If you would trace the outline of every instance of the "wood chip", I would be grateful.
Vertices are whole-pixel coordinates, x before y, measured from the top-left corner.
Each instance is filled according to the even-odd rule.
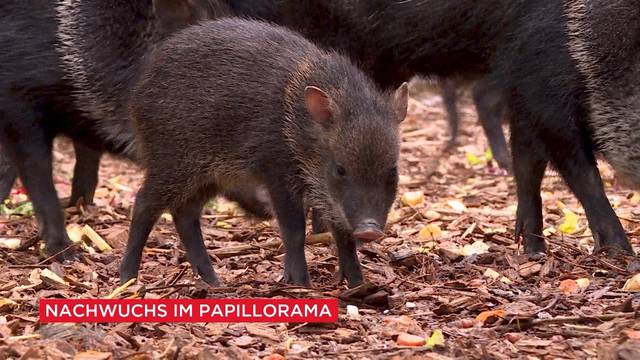
[[[102,252],[108,252],[112,250],[112,247],[96,232],[88,225],[85,225],[82,230],[84,236],[85,236]]]

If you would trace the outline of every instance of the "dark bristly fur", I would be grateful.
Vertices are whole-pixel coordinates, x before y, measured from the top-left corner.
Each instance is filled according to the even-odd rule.
[[[235,183],[263,185],[268,189],[279,224],[286,252],[284,263],[286,281],[303,285],[310,284],[304,253],[305,223],[304,202],[318,209],[331,228],[338,247],[340,272],[352,287],[364,281],[356,253],[354,234],[361,226],[383,227],[396,193],[399,146],[398,126],[406,113],[407,99],[406,83],[394,94],[382,95],[371,81],[345,58],[334,53],[322,51],[303,38],[283,28],[260,22],[228,18],[191,27],[173,36],[153,53],[131,100],[131,118],[136,127],[141,159],[147,170],[146,178],[136,200],[129,242],[121,267],[121,282],[136,277],[144,244],[154,223],[165,209],[171,210],[181,239],[194,269],[210,284],[218,284],[203,243],[199,225],[200,210],[209,197]]]
[[[36,0],[28,1],[4,0],[0,6],[0,121],[1,154],[0,159],[0,194],[6,197],[16,177],[20,176],[34,205],[41,236],[45,240],[47,253],[52,254],[58,253],[69,245],[64,225],[64,218],[51,177],[51,150],[54,137],[63,134],[73,139],[77,157],[71,200],[73,205],[82,197],[87,204],[91,202],[95,190],[100,153],[107,151],[123,155],[135,161],[132,131],[128,124],[124,106],[132,83],[136,78],[144,54],[167,35],[202,19],[215,17],[223,13],[224,8],[209,0],[93,0],[72,1]],[[266,212],[252,196],[241,191],[235,191],[234,196],[263,216]],[[70,250],[58,257],[62,259],[74,257]]]
[[[296,28],[315,41],[346,52],[383,86],[397,84],[416,74],[469,78],[483,76],[503,91],[511,125],[514,172],[518,188],[518,211],[516,233],[525,237],[525,248],[529,254],[536,255],[546,251],[542,233],[541,181],[548,163],[555,166],[584,207],[598,247],[633,252],[623,228],[607,200],[596,165],[595,154],[600,152],[631,184],[640,185],[640,122],[638,118],[640,32],[638,18],[640,7],[636,0],[508,0],[486,1],[452,0],[308,0],[226,0],[235,13],[258,17]]]

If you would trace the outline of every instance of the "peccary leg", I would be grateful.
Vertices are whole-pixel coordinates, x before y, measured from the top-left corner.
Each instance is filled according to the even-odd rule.
[[[40,235],[45,241],[46,252],[51,255],[61,253],[56,256],[61,261],[75,259],[75,253],[71,248],[64,251],[71,243],[68,239],[64,224],[64,214],[53,183],[52,174],[52,140],[37,123],[37,118],[35,114],[25,110],[28,106],[12,106],[7,114],[12,120],[11,124],[5,125],[1,133],[3,150],[12,158],[13,162],[33,204],[39,225]]]
[[[316,209],[312,209],[311,211],[312,223],[312,233],[316,234],[321,233],[327,232],[329,230],[326,225],[322,219],[321,213]]]
[[[579,139],[580,133],[569,134],[567,139],[555,139],[548,144],[553,163],[584,208],[595,242],[595,250],[606,247],[610,255],[614,255],[621,250],[630,254],[634,253],[623,228],[617,216],[611,206],[606,196],[601,178],[597,167],[597,163],[592,150],[584,144],[574,141],[570,143],[569,139]]]
[[[120,267],[120,282],[124,283],[131,279],[137,278],[142,254],[145,244],[154,225],[166,207],[158,198],[158,188],[152,186],[148,177],[138,192],[136,198],[128,241]]]
[[[457,82],[452,79],[441,79],[440,82],[442,93],[442,97],[445,108],[447,112],[450,132],[450,139],[447,145],[447,148],[452,148],[456,146],[456,142],[459,130],[459,117],[457,105],[458,97],[458,89]]]
[[[201,276],[205,282],[214,287],[220,286],[220,282],[217,277],[214,271],[202,236],[200,220],[201,213],[206,201],[211,197],[200,195],[185,202],[185,204],[171,211],[177,231],[182,242],[186,250],[187,257],[195,273]]]
[[[16,169],[12,163],[11,160],[2,148],[0,148],[0,203],[9,197],[9,196],[18,174]]]
[[[303,200],[301,196],[291,193],[283,183],[280,186],[270,186],[270,194],[280,229],[282,239],[285,248],[284,269],[284,281],[290,283],[303,286],[310,286],[310,280],[304,251],[305,239],[305,214]]]
[[[511,172],[512,167],[511,160],[506,141],[502,127],[502,117],[505,104],[503,90],[489,79],[483,79],[476,84],[473,89],[473,99],[477,110],[479,121],[483,128],[488,140],[494,158],[500,167]]]
[[[94,199],[95,190],[98,182],[98,173],[100,161],[102,153],[98,151],[89,148],[77,142],[74,142],[76,161],[72,184],[72,192],[69,203],[70,207],[76,205],[82,198],[83,204],[92,204]]]
[[[354,287],[363,283],[363,277],[360,263],[357,256],[356,247],[356,242],[352,234],[347,231],[333,227],[332,232],[337,245],[339,264],[339,280],[341,283],[346,277],[349,287]]]
[[[513,123],[512,128],[512,144],[514,172],[517,188],[517,195],[518,199],[516,229],[516,238],[522,236],[524,240],[524,246],[526,253],[535,258],[545,255],[545,243],[542,234],[543,227],[542,210],[542,201],[540,195],[541,184],[548,161],[545,157],[544,151],[540,149],[540,145],[535,146],[531,142],[535,138],[528,133],[529,129]]]
[[[272,215],[267,201],[260,198],[258,191],[258,189],[252,187],[250,188],[239,188],[232,191],[226,191],[223,195],[229,200],[237,202],[239,206],[249,214],[259,219],[264,220],[272,218]]]

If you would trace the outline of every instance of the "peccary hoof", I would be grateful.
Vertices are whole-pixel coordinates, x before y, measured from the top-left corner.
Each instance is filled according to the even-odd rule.
[[[348,274],[343,268],[340,268],[338,275],[338,283],[342,283],[346,279],[349,288],[354,288],[359,286],[364,283],[364,278],[360,269],[359,266],[357,268],[351,269]]]
[[[634,256],[636,255],[634,251],[630,245],[622,247],[618,245],[616,246],[602,247],[598,249],[594,249],[594,253],[605,252],[607,253],[607,257],[614,259],[626,256]]]
[[[545,259],[547,255],[545,252],[536,252],[532,253],[528,253],[528,259],[531,261],[539,261]]]
[[[533,234],[531,234],[524,237],[524,248],[525,252],[531,260],[540,260],[546,256],[546,245],[544,239],[540,236]]]
[[[311,287],[310,277],[307,271],[300,271],[297,275],[292,273],[285,270],[285,275],[284,273],[283,281],[288,284],[305,287]]]
[[[215,288],[221,287],[222,285],[221,281],[215,275],[211,276],[212,275],[206,276],[200,275],[202,280],[207,284],[212,287]]]
[[[600,225],[594,233],[597,234],[595,243],[594,253],[598,253],[606,251],[607,255],[611,258],[616,258],[625,255],[636,255],[621,225],[618,222],[618,226],[613,226],[616,224],[606,223],[604,225]]]

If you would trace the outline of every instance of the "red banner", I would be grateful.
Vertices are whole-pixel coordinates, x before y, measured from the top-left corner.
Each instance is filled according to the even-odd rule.
[[[39,320],[43,323],[65,322],[70,323],[150,322],[183,323],[200,322],[278,322],[301,323],[306,322],[323,323],[338,322],[338,299],[276,299],[254,298],[252,299],[110,299],[39,299]]]

